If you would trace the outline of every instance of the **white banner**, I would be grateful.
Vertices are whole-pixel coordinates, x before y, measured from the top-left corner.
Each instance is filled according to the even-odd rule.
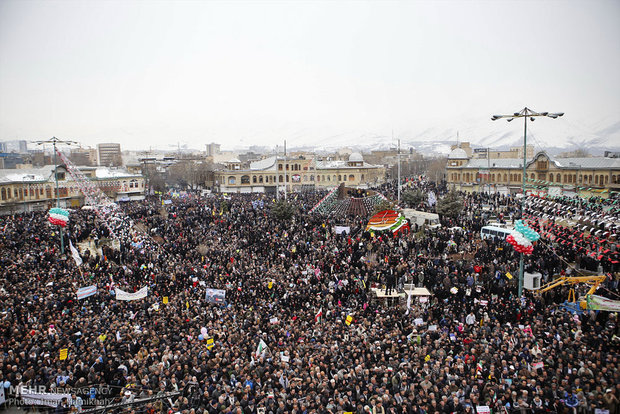
[[[344,232],[345,232],[348,234],[350,234],[351,233],[350,228],[349,226],[335,226],[335,230],[336,234],[340,234]]]
[[[57,407],[60,402],[61,402],[62,398],[66,398],[69,403],[71,400],[71,394],[41,393],[37,393],[24,386],[21,388],[20,393],[24,405],[42,405],[52,407]]]
[[[146,298],[148,293],[148,287],[146,286],[134,293],[132,293],[126,292],[118,288],[115,289],[116,293],[116,299],[119,300],[123,300],[127,301],[138,300],[144,298]]]
[[[488,406],[476,406],[476,410],[478,414],[490,414],[490,407]]]

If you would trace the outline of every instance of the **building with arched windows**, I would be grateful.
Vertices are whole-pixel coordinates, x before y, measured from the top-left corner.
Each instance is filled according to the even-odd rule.
[[[20,212],[45,210],[55,205],[56,197],[56,188],[53,164],[39,168],[19,169],[0,169],[0,214],[12,214]],[[125,201],[143,199],[145,189],[143,176],[139,174],[132,174],[120,168],[90,167],[77,167],[83,174],[109,197],[116,201]],[[80,185],[74,180],[63,165],[59,165],[57,170],[58,182],[58,193],[61,207],[79,207],[84,205],[84,198],[80,190]]]
[[[363,188],[384,182],[385,178],[385,167],[366,163],[360,153],[352,153],[347,160],[320,160],[312,156],[301,155],[293,158],[276,157],[272,156],[259,161],[251,162],[244,168],[238,163],[227,163],[225,169],[215,172],[215,186],[222,192],[242,193],[261,192],[273,193],[278,188],[282,191],[301,191],[318,188],[330,188],[344,183],[349,187]]]
[[[595,195],[606,197],[620,191],[620,159],[607,157],[561,158],[554,158],[543,152],[538,152],[526,164],[526,184],[529,192],[541,193],[590,196]],[[454,148],[448,157],[446,168],[446,179],[450,187],[464,191],[486,191],[513,194],[521,192],[523,168],[523,159],[515,158],[493,158],[489,159],[473,158],[469,156],[460,148]]]

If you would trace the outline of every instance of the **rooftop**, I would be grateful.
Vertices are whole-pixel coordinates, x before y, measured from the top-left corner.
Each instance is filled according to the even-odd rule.
[[[54,165],[47,165],[39,168],[17,169],[0,169],[0,183],[14,183],[37,182],[45,182],[53,179]],[[121,178],[131,178],[140,177],[140,174],[131,174],[125,170],[117,169],[112,169],[105,167],[101,167],[79,166],[78,169],[82,171],[90,171],[95,170],[95,177],[98,179]],[[67,175],[67,180],[72,180],[71,176]]]

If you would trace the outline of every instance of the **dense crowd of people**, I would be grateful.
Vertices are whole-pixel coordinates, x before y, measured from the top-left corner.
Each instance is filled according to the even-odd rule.
[[[109,228],[90,210],[72,210],[64,239],[80,246],[83,264],[78,268],[70,254],[60,255],[57,228],[48,224],[44,212],[3,217],[0,238],[0,379],[10,399],[21,386],[73,395],[51,411],[81,411],[105,399],[106,403],[129,403],[115,411],[126,413],[391,413],[473,413],[488,408],[495,413],[593,413],[598,409],[620,413],[619,329],[616,313],[587,311],[574,315],[561,306],[569,291],[562,287],[539,296],[528,292],[520,299],[516,293],[519,257],[504,240],[480,239],[480,229],[488,222],[483,205],[501,221],[512,222],[519,217],[520,201],[508,196],[464,193],[464,209],[458,216],[446,218],[441,229],[412,229],[410,233],[374,234],[364,231],[367,217],[326,217],[307,213],[322,195],[313,193],[290,196],[298,211],[290,220],[278,220],[271,215],[272,196],[244,195],[177,198],[163,208],[159,200],[125,203],[122,222],[149,235],[122,239],[119,246],[108,242]],[[574,271],[572,251],[544,238],[525,262],[526,270],[542,272],[545,280]],[[372,287],[382,287],[388,280],[427,287],[433,294],[426,300],[414,300],[410,307],[375,300]],[[618,300],[618,274],[608,267],[608,278],[598,293]],[[115,291],[136,292],[148,286],[148,297],[131,301],[117,300]],[[207,302],[206,288],[226,290],[224,303]],[[78,300],[77,288],[96,284],[97,294]],[[440,195],[446,189],[424,181],[414,185]],[[618,243],[616,227],[607,227],[610,250]],[[349,226],[350,233],[336,234],[335,226]],[[395,188],[390,184],[378,189],[389,195]],[[67,357],[60,359],[59,351],[67,349]],[[534,203],[527,214],[536,216]]]

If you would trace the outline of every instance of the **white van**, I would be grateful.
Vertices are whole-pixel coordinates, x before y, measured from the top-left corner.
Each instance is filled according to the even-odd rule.
[[[416,224],[419,226],[423,226],[425,225],[430,228],[437,228],[441,227],[438,214],[425,212],[412,209],[403,209],[403,215],[408,219],[409,219],[412,225]]]
[[[481,239],[495,238],[499,238],[505,240],[507,236],[515,230],[512,229],[493,226],[484,226],[481,230]]]

